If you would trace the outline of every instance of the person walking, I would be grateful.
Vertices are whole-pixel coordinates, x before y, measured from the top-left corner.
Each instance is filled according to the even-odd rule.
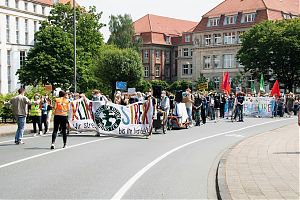
[[[33,130],[34,136],[37,136],[37,127],[35,126],[38,126],[39,131],[39,135],[42,135],[42,130],[41,117],[42,119],[41,103],[40,98],[38,93],[37,93],[35,94],[34,95],[34,99],[32,101],[30,108],[30,116],[32,120],[33,126]]]
[[[22,140],[25,128],[28,105],[32,104],[31,103],[31,102],[25,95],[25,90],[24,88],[20,88],[18,91],[18,95],[11,99],[8,103],[9,104],[12,106],[12,111],[15,118],[18,126],[15,137],[15,144],[24,144],[24,142]]]
[[[48,131],[48,102],[45,96],[44,95],[41,99],[41,122],[43,126],[44,124],[44,133],[45,135]]]
[[[243,122],[243,103],[245,99],[244,97],[244,93],[240,92],[237,97],[237,105],[239,120],[239,122]]]
[[[67,121],[69,106],[68,94],[64,91],[62,90],[60,91],[59,92],[59,97],[55,99],[54,112],[54,128],[52,136],[52,143],[50,149],[54,149],[55,147],[55,142],[57,135],[57,133],[60,125],[61,129],[61,132],[63,136],[63,148],[67,147],[66,146],[67,140],[67,135],[66,131],[67,127]]]
[[[191,93],[191,92],[190,88],[187,88],[186,91],[186,95],[183,100],[184,104],[185,102],[186,109],[188,116],[190,127],[193,127],[192,112],[193,105],[194,101],[193,96]]]
[[[215,120],[215,101],[214,94],[211,93],[209,97],[209,106],[210,114],[210,118],[211,122],[213,120]]]
[[[222,94],[220,100],[220,118],[224,118],[225,116],[225,109],[226,99],[224,95],[225,94]]]
[[[201,108],[201,119],[203,124],[207,123],[206,122],[206,118],[207,116],[206,114],[207,104],[207,100],[205,96],[203,94],[201,97],[202,101]]]

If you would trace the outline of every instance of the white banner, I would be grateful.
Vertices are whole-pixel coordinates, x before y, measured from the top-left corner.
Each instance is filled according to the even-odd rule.
[[[103,134],[124,135],[141,135],[145,136],[150,134],[152,130],[153,112],[153,108],[152,101],[148,101],[136,103],[127,106],[123,106],[111,103],[103,104],[102,103],[85,100],[77,100],[71,103],[69,115],[69,122],[71,127],[79,131],[90,130],[94,130],[98,129],[99,132]]]
[[[275,98],[271,97],[245,97],[244,108],[244,114],[247,116],[251,116],[268,117],[272,117],[272,113],[274,109],[275,102]]]

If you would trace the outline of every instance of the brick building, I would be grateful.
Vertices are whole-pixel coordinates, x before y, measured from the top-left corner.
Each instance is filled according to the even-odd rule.
[[[141,54],[142,58],[144,67],[144,76],[146,80],[167,80],[169,81],[177,79],[177,73],[178,75],[177,66],[178,46],[182,41],[182,33],[189,30],[198,24],[195,22],[188,21],[148,14],[134,22],[134,26],[136,34],[135,39],[141,38],[142,40]],[[190,34],[189,44],[192,44],[192,35]]]

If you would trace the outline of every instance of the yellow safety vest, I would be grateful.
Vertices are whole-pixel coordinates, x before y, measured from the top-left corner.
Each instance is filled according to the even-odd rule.
[[[40,101],[33,101],[32,99],[32,102],[30,112],[30,116],[41,116]]]

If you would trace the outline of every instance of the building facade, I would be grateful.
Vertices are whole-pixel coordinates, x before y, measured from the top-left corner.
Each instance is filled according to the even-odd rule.
[[[299,0],[226,0],[205,14],[193,32],[193,39],[194,43],[193,48],[193,64],[196,66],[194,71],[193,78],[195,80],[202,74],[210,80],[214,81],[218,87],[224,72],[229,72],[231,78],[243,71],[243,67],[236,59],[236,55],[242,44],[241,35],[251,27],[254,25],[266,20],[278,20],[287,19],[299,16]],[[245,87],[250,87],[251,76],[246,76],[243,82]]]
[[[181,43],[182,37],[182,33],[189,30],[197,25],[197,23],[189,21],[176,19],[154,15],[149,14],[145,16],[134,22],[135,34],[136,32],[135,39],[142,39],[141,55],[144,67],[144,78],[147,80],[164,80],[168,81],[177,80],[178,73],[178,58],[179,54],[178,47]]]

